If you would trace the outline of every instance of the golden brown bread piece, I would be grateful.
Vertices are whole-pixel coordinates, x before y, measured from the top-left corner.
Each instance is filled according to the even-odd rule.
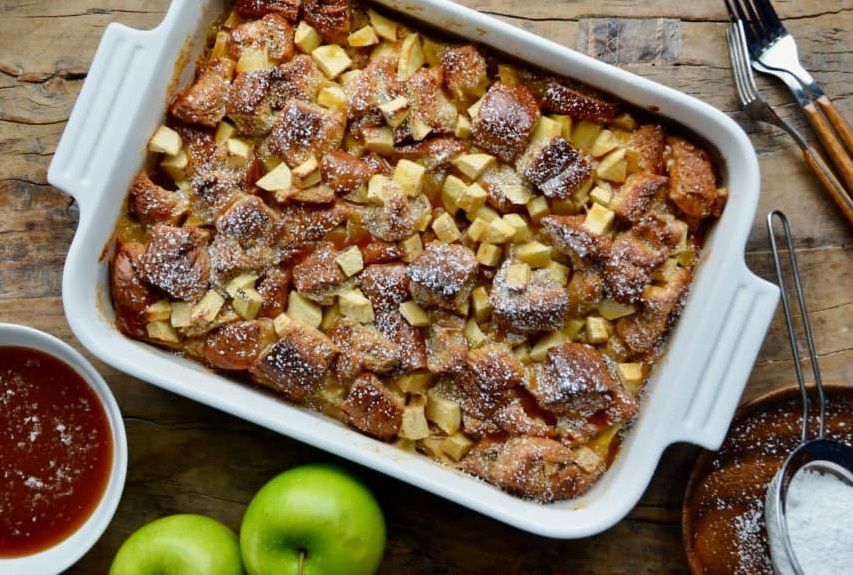
[[[151,240],[141,261],[142,276],[147,282],[159,288],[174,298],[180,300],[193,301],[201,297],[207,289],[210,277],[210,260],[207,249],[208,233],[198,228],[179,228],[159,223],[150,230]]]
[[[250,371],[258,382],[269,387],[294,401],[300,402],[311,392],[316,391],[329,371],[337,353],[337,349],[328,337],[316,329],[295,321],[289,321],[278,327],[280,339],[266,351],[263,357]]]
[[[354,191],[367,184],[370,178],[377,171],[369,163],[343,150],[336,150],[325,155],[321,162],[321,172],[324,183],[340,194]]]
[[[688,215],[696,218],[719,217],[727,200],[727,195],[716,187],[716,178],[711,160],[708,153],[682,138],[673,137],[668,140],[671,151],[669,167],[669,199]]]
[[[547,269],[534,269],[526,286],[521,290],[511,289],[507,279],[509,267],[514,261],[508,257],[501,266],[495,276],[489,300],[495,324],[502,330],[514,334],[526,335],[558,329],[562,325],[568,306],[568,299],[564,288],[555,281]]]
[[[563,216],[549,215],[541,219],[542,232],[545,239],[561,252],[571,257],[576,258],[584,262],[591,262],[596,260],[609,249],[609,238],[592,232],[583,225],[585,219],[584,215]]]
[[[340,255],[331,242],[320,242],[309,255],[293,267],[293,283],[299,293],[309,299],[326,304],[334,298],[334,291],[348,279],[335,259]]]
[[[670,316],[686,291],[692,276],[689,271],[679,267],[676,274],[662,290],[654,290],[651,295],[645,293],[642,299],[643,308],[633,315],[619,319],[616,324],[616,333],[628,349],[637,354],[642,354],[651,351],[658,343],[666,331]]]
[[[389,242],[401,241],[411,236],[415,231],[415,225],[430,208],[428,201],[422,196],[410,200],[394,183],[388,183],[385,187],[385,194],[382,205],[369,205],[362,210],[362,223],[372,236],[382,241]]]
[[[188,211],[188,206],[185,201],[180,203],[176,193],[165,189],[153,182],[144,170],[140,170],[132,182],[129,194],[129,208],[131,213],[135,215],[140,222],[146,225],[151,225],[159,223],[177,224]]]
[[[488,169],[483,173],[478,182],[487,192],[487,203],[502,213],[516,212],[523,213],[527,210],[524,205],[515,205],[507,198],[507,191],[512,186],[519,186],[523,185],[522,177],[512,167],[501,164]]]
[[[465,322],[460,317],[444,312],[434,312],[431,317],[431,323],[426,341],[427,365],[430,372],[437,374],[449,374],[458,373],[465,368],[468,348],[463,331]]]
[[[542,192],[546,197],[560,199],[568,198],[588,181],[592,172],[592,166],[583,155],[561,137],[531,144],[518,161],[517,165],[518,171],[528,184]]]
[[[349,99],[348,115],[349,119],[361,117],[370,112],[375,111],[377,106],[390,101],[403,94],[403,85],[396,79],[397,59],[389,56],[374,58],[355,76],[344,78],[343,82],[345,91]]]
[[[244,23],[234,28],[230,33],[229,56],[236,62],[247,48],[259,49],[266,48],[268,57],[277,61],[286,61],[291,59],[295,53],[294,42],[294,32],[286,17],[279,13],[272,12],[264,15],[261,19]]]
[[[365,370],[378,374],[385,374],[395,369],[400,364],[401,356],[400,346],[390,340],[378,331],[374,325],[364,325],[348,318],[340,318],[330,330],[329,335],[339,351],[335,368],[335,375],[342,382],[352,381],[358,374]]]
[[[288,296],[292,279],[292,274],[290,268],[283,269],[275,268],[266,273],[259,279],[256,289],[261,296],[263,300],[261,308],[259,312],[259,317],[264,317],[274,319],[286,310],[288,301]]]
[[[364,265],[389,263],[397,261],[404,255],[397,243],[378,241],[371,241],[361,247],[362,256]]]
[[[511,165],[525,148],[528,140],[540,116],[539,104],[530,89],[523,85],[512,86],[498,82],[491,86],[482,101],[477,115],[473,120],[472,142],[506,163]]]
[[[226,276],[241,272],[255,271],[260,272],[271,266],[278,264],[281,258],[281,250],[276,246],[283,231],[282,223],[277,213],[272,210],[257,196],[247,196],[235,202],[216,222],[217,233],[210,247],[211,262],[218,276]]]
[[[246,195],[247,188],[245,174],[225,169],[219,170],[203,170],[189,181],[191,185],[189,195],[192,215],[201,222],[207,225],[211,224],[234,203]]]
[[[643,125],[631,134],[626,145],[626,160],[629,173],[646,172],[659,175],[664,173],[664,153],[666,141],[666,133],[660,125]]]
[[[422,68],[409,78],[405,85],[405,90],[409,103],[409,127],[413,121],[419,121],[432,129],[431,134],[436,135],[444,135],[453,133],[458,113],[456,107],[446,96],[442,88],[443,82],[443,75],[441,67],[432,67],[430,68]]]
[[[604,282],[598,269],[594,266],[589,266],[582,268],[575,268],[567,287],[568,306],[567,313],[576,317],[582,317],[596,309],[604,295]]]
[[[464,105],[467,101],[479,99],[485,93],[488,83],[486,61],[475,45],[470,44],[458,48],[450,49],[441,56],[441,65],[444,71],[444,81],[451,95],[458,101]]]
[[[319,240],[347,218],[351,211],[350,207],[343,202],[338,201],[330,206],[315,206],[300,204],[292,204],[284,206],[280,212],[282,235],[279,242],[282,247],[296,247],[313,243]]]
[[[226,324],[208,333],[204,343],[204,360],[215,368],[226,370],[248,370],[259,360],[265,348],[277,340],[272,321],[267,319],[248,321],[239,321]]]
[[[584,120],[600,124],[607,123],[616,116],[617,106],[601,99],[572,88],[562,83],[553,81],[546,84],[542,98],[542,108],[550,112],[567,115],[580,120]]]
[[[456,310],[459,305],[467,300],[473,288],[478,265],[474,252],[470,248],[457,244],[449,245],[439,241],[434,241],[427,244],[422,255],[409,265],[407,272],[410,280],[409,289],[413,299],[424,307],[436,307],[452,311]]]
[[[653,270],[667,259],[669,249],[657,242],[646,241],[633,231],[620,234],[613,242],[611,246],[603,256],[600,265],[600,270],[605,282],[605,293],[611,298],[621,302],[632,303],[638,300],[646,287],[651,283]]]
[[[176,95],[170,107],[170,111],[173,116],[184,123],[198,125],[211,128],[215,128],[224,117],[231,79],[234,71],[234,61],[226,58],[212,58],[202,67],[195,82],[191,85]]]
[[[277,14],[282,16],[291,23],[297,20],[302,2],[299,0],[235,0],[234,9],[242,16],[249,18],[259,18],[269,14]]]
[[[263,136],[269,133],[276,121],[276,117],[272,107],[269,93],[274,69],[269,68],[236,74],[233,81],[226,108],[226,115],[233,122],[239,133],[254,137]]]
[[[279,109],[285,106],[290,99],[294,99],[309,102],[314,101],[322,87],[327,81],[324,75],[309,55],[299,54],[289,61],[281,64],[274,68],[270,69],[270,86],[269,93],[271,106],[275,109]]]
[[[143,338],[147,337],[146,326],[147,322],[146,309],[158,299],[154,291],[144,280],[143,267],[143,259],[146,248],[142,243],[118,242],[114,253],[110,261],[110,282],[111,296],[116,318],[117,327],[124,333],[132,337]]]
[[[420,161],[429,172],[447,165],[456,157],[468,151],[467,146],[460,140],[450,137],[438,137],[425,140],[418,143],[396,147],[393,156],[394,160],[407,159]]]
[[[375,312],[386,312],[397,311],[401,303],[409,298],[409,281],[406,265],[399,264],[373,265],[367,266],[359,276],[360,288],[373,306]]]
[[[375,375],[365,373],[357,378],[350,389],[343,407],[343,411],[349,423],[363,432],[382,440],[392,440],[399,431],[402,423],[403,407],[399,399],[390,392]]]
[[[351,29],[351,8],[349,0],[303,0],[303,18],[320,33],[326,43],[335,44],[344,44]]]
[[[525,377],[524,366],[515,358],[507,344],[491,343],[476,349],[469,350],[466,361],[468,376],[467,381],[477,386],[482,392],[490,393],[507,391],[521,384]]]
[[[325,108],[315,104],[291,99],[284,107],[269,135],[262,145],[260,151],[263,156],[269,156],[283,160],[294,167],[308,160],[313,156],[319,158],[339,147],[344,136],[345,120],[342,112]]]
[[[564,343],[549,350],[544,362],[534,365],[534,376],[527,382],[527,387],[542,408],[556,414],[588,417],[611,406],[617,391],[618,385],[611,374],[600,352],[593,346],[576,343]]]
[[[575,464],[573,451],[554,440],[540,437],[519,436],[510,438],[504,442],[482,442],[474,447],[462,463],[462,469],[515,494],[542,502],[547,502],[571,498],[585,491],[592,480]]]
[[[658,175],[647,172],[630,174],[611,202],[610,207],[619,217],[635,224],[646,212],[652,204],[653,200],[666,185],[669,179],[664,176]]]

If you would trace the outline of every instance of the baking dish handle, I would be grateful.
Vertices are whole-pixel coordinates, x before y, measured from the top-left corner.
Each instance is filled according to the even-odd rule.
[[[140,110],[140,102],[145,96],[156,61],[156,43],[152,41],[153,31],[139,31],[114,23],[107,27],[98,48],[83,87],[71,114],[48,172],[48,182],[72,195],[80,206],[81,214],[91,213],[90,209],[105,190],[115,184],[115,171],[120,164],[118,156],[122,148],[120,144],[131,130],[139,128],[134,124]]]
[[[708,449],[718,449],[724,439],[779,301],[779,291],[776,286],[754,275],[741,263],[741,273],[732,275],[740,279],[720,282],[729,293],[722,299],[725,303],[718,316],[724,318],[718,327],[716,334],[703,334],[701,344],[712,342],[711,348],[701,355],[703,363],[696,374],[697,383],[685,405],[673,402],[673,420],[680,423],[668,427],[672,435],[668,443],[683,442],[695,443]],[[695,363],[690,369],[697,369]]]

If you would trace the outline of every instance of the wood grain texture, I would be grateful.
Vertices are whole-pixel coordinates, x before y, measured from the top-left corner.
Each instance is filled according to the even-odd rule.
[[[850,230],[803,161],[798,146],[774,128],[753,124],[738,110],[727,61],[724,4],[718,0],[595,0],[462,0],[466,4],[565,45],[609,53],[618,65],[703,99],[731,115],[744,127],[757,149],[764,176],[759,212],[748,243],[747,264],[762,277],[773,277],[763,216],[772,206],[786,210],[796,233],[810,313],[826,380],[853,381],[853,259]],[[169,0],[0,0],[0,182],[0,321],[22,323],[49,331],[80,348],[66,324],[59,295],[64,257],[77,224],[78,212],[70,198],[46,184],[46,171],[105,25],[114,21],[145,30],[161,21]],[[681,445],[668,449],[642,501],[623,522],[603,534],[582,541],[560,542],[525,534],[369,470],[359,469],[380,499],[389,521],[389,546],[382,574],[473,574],[482,573],[557,574],[686,573],[679,523],[682,494],[697,449]],[[263,482],[290,465],[334,458],[314,449],[158,389],[96,362],[116,395],[126,417],[131,453],[127,489],[114,521],[98,545],[69,572],[76,574],[104,574],[121,540],[145,522],[172,512],[205,512],[237,528],[246,502]],[[853,0],[802,0],[776,3],[790,31],[797,37],[803,62],[823,85],[841,114],[853,114],[853,49],[848,41],[853,30]],[[743,399],[749,399],[791,380],[792,370],[781,316],[776,316]],[[761,76],[759,86],[781,115],[814,140],[806,119],[782,86]]]

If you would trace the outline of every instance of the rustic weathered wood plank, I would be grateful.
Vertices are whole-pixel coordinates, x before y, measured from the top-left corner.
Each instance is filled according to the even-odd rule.
[[[719,0],[656,0],[550,0],[461,0],[465,4],[573,48],[597,50],[595,32],[619,26],[618,18],[649,19],[627,26],[632,32],[620,40],[642,47],[609,55],[622,67],[701,98],[732,115],[746,130],[758,151],[764,176],[760,211],[748,242],[747,264],[763,277],[772,278],[763,214],[771,207],[785,208],[794,224],[825,380],[853,381],[853,308],[851,235],[800,160],[797,148],[779,131],[751,123],[738,111],[731,84],[724,38],[726,14]],[[66,324],[59,295],[63,260],[78,221],[77,208],[66,195],[46,185],[46,171],[105,25],[114,21],[145,30],[161,21],[169,0],[66,0],[8,0],[0,3],[0,119],[0,320],[31,325],[55,334],[80,348]],[[626,520],[600,536],[576,542],[551,541],[520,532],[368,470],[360,470],[379,497],[389,521],[389,547],[382,573],[406,574],[541,573],[686,573],[679,528],[681,496],[697,448],[676,445],[668,450],[642,501]],[[71,572],[103,574],[122,539],[146,521],[173,512],[205,512],[237,528],[246,502],[264,481],[287,466],[333,457],[242,421],[158,389],[96,362],[115,393],[126,416],[132,454],[127,488],[114,522],[98,545]],[[853,50],[848,42],[853,29],[853,0],[778,0],[775,4],[799,42],[802,58],[848,117],[853,116]],[[794,377],[783,326],[777,313],[743,400],[790,383]],[[808,125],[785,91],[773,81],[759,77],[760,86],[781,115],[805,131]],[[670,36],[665,46],[653,37],[631,38],[648,30],[665,30]]]

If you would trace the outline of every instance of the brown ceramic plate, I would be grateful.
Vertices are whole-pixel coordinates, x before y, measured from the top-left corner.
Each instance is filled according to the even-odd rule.
[[[683,506],[682,525],[685,550],[693,572],[698,575],[773,575],[763,514],[766,488],[788,455],[799,443],[802,410],[798,387],[791,386],[763,395],[740,408],[719,451],[703,451],[694,466],[688,483]],[[827,436],[853,446],[853,386],[825,385],[827,396]],[[813,408],[810,422],[814,424],[812,434],[816,434],[817,410]]]

